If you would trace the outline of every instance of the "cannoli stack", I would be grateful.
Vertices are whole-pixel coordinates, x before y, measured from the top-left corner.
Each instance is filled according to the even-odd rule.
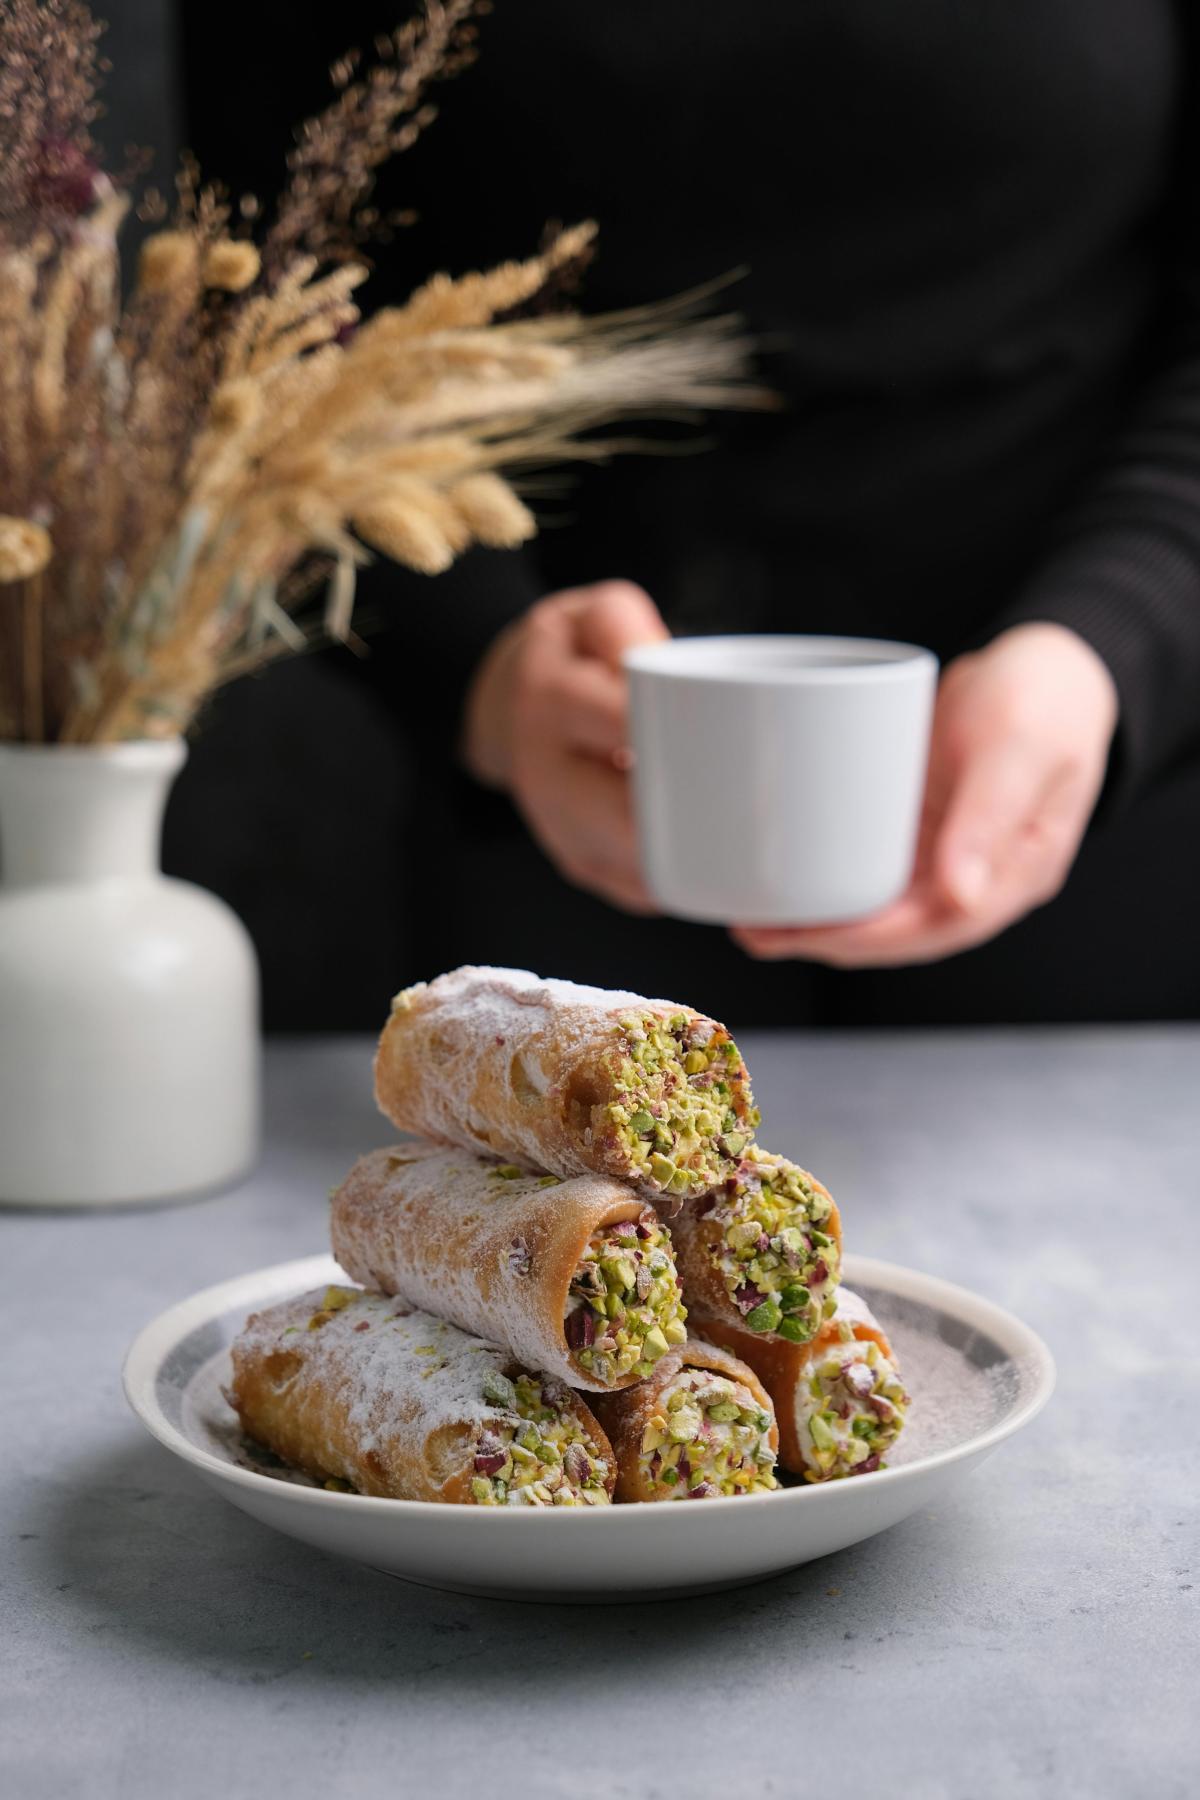
[[[758,1118],[744,1061],[724,1026],[686,1007],[500,969],[464,968],[398,995],[376,1055],[376,1100],[407,1140],[361,1158],[331,1198],[331,1247],[351,1283],[304,1295],[252,1317],[234,1347],[230,1398],[248,1435],[327,1486],[387,1497],[492,1506],[581,1506],[764,1494],[779,1487],[781,1473],[812,1482],[878,1470],[903,1421],[907,1400],[888,1341],[862,1301],[840,1287],[841,1227],[837,1206],[819,1180],[755,1142]]]

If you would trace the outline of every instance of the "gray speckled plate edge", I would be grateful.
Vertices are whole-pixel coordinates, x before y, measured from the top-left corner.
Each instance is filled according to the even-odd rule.
[[[191,1392],[227,1349],[250,1310],[343,1276],[331,1256],[317,1255],[255,1271],[207,1289],[168,1309],[141,1332],[127,1355],[122,1378],[130,1406],[151,1434],[245,1511],[309,1543],[427,1584],[512,1597],[611,1599],[662,1591],[696,1591],[755,1579],[862,1539],[899,1521],[1037,1416],[1054,1391],[1054,1364],[1045,1343],[1017,1317],[959,1286],[879,1260],[851,1255],[846,1258],[846,1283],[867,1297],[890,1333],[910,1332],[951,1347],[969,1368],[994,1378],[994,1417],[980,1429],[857,1481],[791,1488],[767,1497],[711,1499],[700,1505],[574,1510],[478,1509],[332,1493],[240,1458],[234,1433],[222,1440],[190,1402]],[[619,1543],[628,1562],[631,1532],[638,1577],[627,1587],[614,1580],[611,1555]],[[748,1555],[744,1541],[748,1506],[754,1507],[756,1549]]]

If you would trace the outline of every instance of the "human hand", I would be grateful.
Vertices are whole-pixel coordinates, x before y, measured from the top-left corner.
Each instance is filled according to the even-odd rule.
[[[559,871],[573,882],[632,912],[654,911],[639,872],[628,780],[627,680],[620,665],[623,651],[670,636],[651,598],[631,582],[613,580],[553,594],[531,608],[495,641],[475,677],[466,703],[463,754],[468,767],[482,782],[509,791],[533,834]]]
[[[950,663],[939,685],[915,871],[909,889],[898,901],[862,921],[800,928],[735,928],[733,936],[751,955],[762,958],[805,958],[844,967],[899,965],[935,960],[982,943],[1058,893],[1067,877],[1102,786],[1118,712],[1116,685],[1100,656],[1077,634],[1060,625],[1030,622],[1005,631],[983,650]]]

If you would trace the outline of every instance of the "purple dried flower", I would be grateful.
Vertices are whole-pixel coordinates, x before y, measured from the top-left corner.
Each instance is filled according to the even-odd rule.
[[[494,1475],[506,1464],[508,1452],[503,1442],[494,1432],[486,1431],[480,1437],[474,1460],[474,1468],[477,1473],[484,1475]]]
[[[565,1452],[563,1460],[564,1472],[571,1483],[578,1488],[584,1486],[592,1472],[591,1460],[581,1445],[573,1444]]]
[[[842,1371],[841,1380],[851,1392],[861,1398],[865,1398],[870,1395],[874,1385],[874,1378],[870,1367],[863,1362],[853,1361],[846,1364]]]
[[[584,1304],[575,1309],[565,1320],[565,1334],[568,1345],[574,1350],[594,1345],[596,1336],[596,1326],[595,1315],[590,1306]]]

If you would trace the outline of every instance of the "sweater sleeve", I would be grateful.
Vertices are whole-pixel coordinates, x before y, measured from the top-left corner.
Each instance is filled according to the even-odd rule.
[[[538,569],[532,551],[494,551],[477,548],[466,553],[445,574],[430,578],[381,561],[360,574],[358,598],[367,646],[361,672],[396,721],[416,756],[452,762],[457,758],[464,698],[476,668],[497,634],[541,595]]]
[[[1185,84],[1183,126],[1177,143],[1172,197],[1163,222],[1164,261],[1158,309],[1138,383],[1109,441],[1102,443],[1086,484],[1053,526],[1047,555],[999,622],[1051,621],[1072,628],[1102,656],[1114,678],[1120,699],[1120,717],[1109,791],[1118,804],[1174,765],[1200,752],[1200,127],[1194,119],[1200,95],[1200,60],[1193,31],[1191,79]]]

